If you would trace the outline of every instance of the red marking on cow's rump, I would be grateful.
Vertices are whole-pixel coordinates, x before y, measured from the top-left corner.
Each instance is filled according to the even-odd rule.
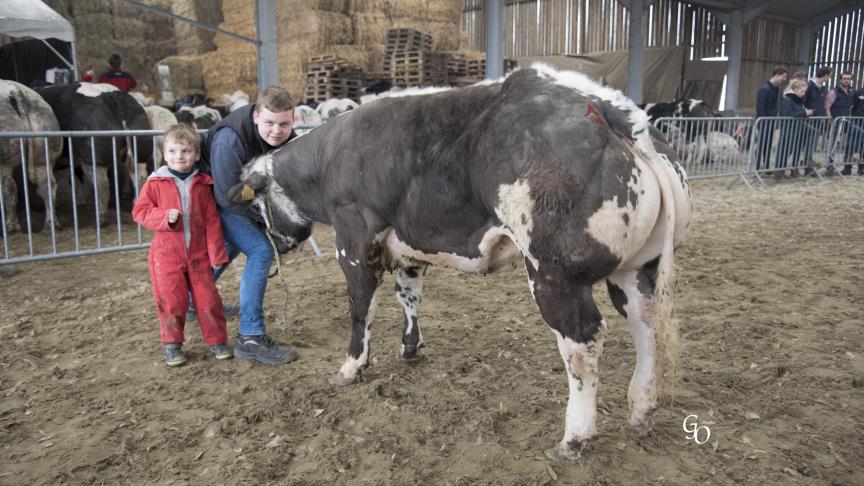
[[[606,124],[605,120],[592,104],[588,103],[586,111],[583,116],[591,118],[598,124]]]

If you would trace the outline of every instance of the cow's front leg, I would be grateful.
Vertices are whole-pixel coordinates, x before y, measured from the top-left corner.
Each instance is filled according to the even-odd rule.
[[[361,369],[368,365],[370,350],[370,329],[374,316],[383,268],[381,261],[381,248],[379,244],[371,240],[364,242],[351,241],[351,237],[341,238],[337,229],[337,249],[339,262],[347,281],[349,297],[349,309],[352,322],[352,335],[348,347],[346,360],[338,372],[329,379],[330,384],[341,386],[352,384],[358,379]],[[344,232],[349,235],[357,235],[349,231]]]
[[[531,263],[527,263],[529,280],[535,300],[544,319],[556,335],[559,351],[564,363],[569,385],[569,396],[566,411],[564,436],[558,446],[545,452],[552,460],[569,459],[579,459],[596,432],[596,402],[599,383],[599,360],[602,353],[604,332],[606,325],[593,299],[591,283],[571,279],[565,272],[554,269],[544,269],[542,263],[539,270],[533,270]]]
[[[422,299],[423,279],[423,267],[411,267],[403,268],[397,268],[395,290],[397,299],[404,309],[405,321],[402,336],[402,345],[400,354],[402,361],[409,363],[415,362],[423,358],[417,354],[419,348],[423,347],[423,339],[418,320],[419,306]]]
[[[4,166],[0,175],[0,192],[2,192],[3,212],[5,226],[8,233],[13,233],[21,230],[17,213],[17,202],[18,196],[17,185],[13,176],[13,168]]]
[[[107,168],[99,166],[94,167],[90,164],[85,163],[81,165],[85,180],[89,185],[93,191],[94,204],[97,209],[98,218],[100,223],[104,224],[108,222],[108,209],[110,197],[109,188],[110,187]]]

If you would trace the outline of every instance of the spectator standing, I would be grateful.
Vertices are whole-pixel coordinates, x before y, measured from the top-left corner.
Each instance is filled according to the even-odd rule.
[[[804,105],[804,98],[807,87],[806,80],[794,79],[790,82],[786,93],[781,101],[779,111],[779,116],[794,118],[781,120],[779,141],[775,168],[782,169],[787,166],[787,160],[791,155],[791,176],[796,178],[800,175],[796,167],[801,149],[811,137],[809,131],[814,129],[801,120],[813,114],[812,110],[806,109]],[[774,173],[775,180],[782,180],[785,176],[784,171],[780,170]]]
[[[780,91],[780,87],[786,82],[788,75],[788,69],[781,66],[773,69],[771,78],[757,90],[756,109],[756,118],[777,117],[779,109]],[[773,140],[773,134],[776,127],[776,120],[767,120],[762,122],[759,137],[759,143],[757,149],[757,159],[756,170],[763,168],[767,169],[770,163],[770,157],[771,147]]]
[[[227,191],[239,183],[243,166],[255,157],[282,146],[297,135],[293,131],[294,108],[295,104],[289,92],[281,87],[269,86],[259,92],[257,102],[237,109],[210,129],[202,142],[203,152],[208,160],[214,183],[214,190],[230,260],[242,253],[247,256],[240,285],[239,333],[235,340],[234,357],[252,359],[266,364],[279,365],[295,360],[298,352],[292,347],[279,345],[267,334],[264,319],[263,303],[269,272],[274,256],[270,241],[262,231],[249,204],[238,205],[230,201]],[[222,274],[217,270],[216,279]]]
[[[833,119],[850,116],[854,99],[854,94],[851,87],[852,79],[852,74],[848,71],[841,72],[839,83],[831,90],[827,93],[825,104],[825,110]],[[853,143],[861,129],[853,124],[846,124],[846,140],[844,152],[844,168],[842,172],[843,175],[851,175],[851,169],[850,152]],[[826,175],[835,175],[835,170],[833,156],[835,147],[830,148],[828,160],[828,167],[826,170]],[[835,138],[834,144],[836,147],[837,141]]]
[[[849,122],[856,127],[855,131],[856,135],[853,139],[850,153],[857,150],[859,158],[857,175],[864,176],[864,84],[855,93],[851,112],[851,116],[858,118]]]
[[[109,70],[101,74],[99,78],[99,83],[106,83],[114,85],[123,92],[128,92],[137,86],[137,82],[131,74],[121,69],[122,61],[121,57],[118,54],[114,53],[109,56],[108,62],[110,66]]]

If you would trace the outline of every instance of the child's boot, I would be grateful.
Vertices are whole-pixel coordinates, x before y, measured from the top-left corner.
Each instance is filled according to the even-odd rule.
[[[168,343],[164,345],[164,358],[167,366],[172,367],[180,366],[188,362],[182,350],[182,343]]]

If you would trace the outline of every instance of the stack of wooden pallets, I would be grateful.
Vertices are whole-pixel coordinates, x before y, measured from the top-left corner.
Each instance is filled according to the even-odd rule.
[[[383,70],[392,81],[393,85],[399,87],[439,85],[444,85],[447,80],[447,54],[432,51],[432,36],[413,29],[402,28],[388,30],[387,42],[383,62]]]
[[[313,101],[320,102],[333,98],[342,98],[359,99],[361,94],[363,74],[361,68],[339,57],[330,55],[310,57],[307,69],[304,97],[307,102]]]
[[[458,87],[470,85],[482,81],[486,74],[485,57],[475,58],[471,58],[459,52],[452,52],[448,64],[448,78],[451,85]],[[508,73],[517,67],[516,60],[504,59],[504,74]]]

